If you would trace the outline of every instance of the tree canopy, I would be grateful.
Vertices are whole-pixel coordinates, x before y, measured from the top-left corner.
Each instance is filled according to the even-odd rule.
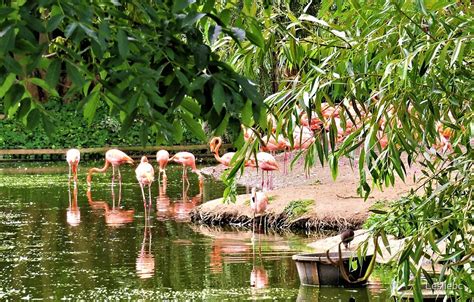
[[[216,55],[206,43],[206,35],[215,36],[224,35],[232,38],[238,43],[246,37],[246,29],[232,25],[230,12],[217,14],[214,5],[214,1],[201,1],[192,3],[188,1],[112,1],[108,2],[75,0],[71,1],[11,1],[0,9],[0,96],[3,100],[3,110],[6,116],[22,120],[28,128],[32,129],[40,123],[50,132],[54,130],[48,113],[41,102],[50,97],[81,100],[79,106],[87,120],[91,121],[100,102],[108,102],[111,114],[119,114],[123,131],[127,130],[133,123],[141,123],[144,143],[148,134],[154,135],[158,143],[182,140],[183,127],[190,129],[199,139],[206,140],[199,120],[207,121],[210,127],[221,132],[229,126],[239,131],[241,115],[258,121],[263,113],[262,99],[254,84],[238,74]],[[207,32],[200,30],[199,22],[208,24]]]

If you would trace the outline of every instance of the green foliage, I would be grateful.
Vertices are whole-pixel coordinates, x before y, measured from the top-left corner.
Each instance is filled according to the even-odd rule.
[[[125,136],[121,130],[121,125],[117,117],[110,116],[105,105],[101,103],[95,110],[94,118],[90,122],[83,119],[75,104],[62,104],[61,100],[52,99],[44,106],[48,112],[51,121],[56,130],[54,133],[47,133],[44,127],[38,127],[32,130],[26,129],[21,121],[9,119],[5,120],[0,120],[0,149],[6,149],[65,148],[74,147],[81,147],[83,148],[109,146],[113,145],[118,146],[136,146],[142,144],[140,136],[143,123],[139,119],[130,127]],[[183,136],[183,142],[191,144],[201,142],[201,140],[193,136],[192,132],[185,130]],[[151,134],[146,141],[147,146],[156,144],[154,138]]]
[[[207,121],[211,130],[215,129],[226,119],[229,126],[238,129],[241,110],[249,100],[252,105],[254,119],[259,120],[263,103],[255,85],[233,71],[231,67],[220,60],[204,41],[203,32],[199,31],[198,23],[219,28],[219,32],[239,42],[245,37],[246,30],[234,25],[213,5],[214,1],[206,0],[193,2],[181,1],[173,3],[129,1],[125,4],[114,2],[93,2],[82,0],[66,1],[15,2],[1,7],[2,17],[0,24],[0,96],[3,100],[3,113],[8,117],[23,120],[30,130],[42,124],[48,133],[52,132],[53,124],[44,103],[50,96],[58,95],[65,99],[81,99],[80,107],[84,109],[84,117],[90,124],[94,119],[96,109],[103,103],[107,104],[113,116],[119,115],[123,133],[127,132],[138,118],[141,122],[140,135],[144,144],[148,135],[153,135],[158,143],[177,141],[182,138],[183,126],[175,122],[183,120],[185,127],[190,128],[196,138],[204,139],[200,122]],[[261,44],[261,39],[252,39],[256,43]]]
[[[384,223],[387,219],[389,215],[392,220],[396,217],[397,222],[390,225],[386,225],[383,229],[386,234],[395,236],[397,238],[404,238],[412,235],[415,230],[410,222],[412,221],[414,216],[410,213],[401,213],[400,208],[396,205],[399,203],[393,203],[387,206],[387,204],[383,203],[377,203],[369,209],[372,213],[367,219],[363,226],[364,229],[369,229],[376,228],[376,224],[377,225]],[[409,198],[404,197],[402,200],[407,199],[406,203],[412,203],[413,201]]]
[[[444,273],[436,280],[449,284],[448,293],[461,299],[472,296],[472,244],[473,215],[472,204],[472,154],[474,129],[472,99],[474,94],[473,53],[472,35],[474,26],[472,3],[468,1],[366,1],[355,0],[351,1],[324,1],[317,11],[287,9],[283,14],[278,8],[290,5],[291,1],[280,1],[271,7],[249,14],[265,25],[262,31],[267,49],[260,49],[257,44],[245,44],[234,53],[233,42],[216,44],[233,66],[255,80],[262,70],[273,77],[276,88],[265,87],[266,101],[277,121],[276,134],[283,134],[291,140],[294,129],[299,125],[301,112],[309,117],[317,115],[328,127],[314,131],[315,142],[305,153],[305,166],[312,166],[318,159],[322,163],[328,162],[333,176],[337,176],[338,159],[344,156],[357,159],[360,178],[359,194],[367,198],[373,188],[393,185],[397,178],[405,180],[407,165],[417,164],[423,166],[421,173],[425,179],[416,192],[390,206],[389,211],[376,219],[371,228],[375,234],[391,232],[399,236],[408,236],[409,241],[395,267],[397,285],[412,286],[416,297],[421,298],[421,277],[433,281],[419,265],[421,255],[429,248],[436,249],[432,243],[444,241],[448,249],[425,257],[433,259],[438,256],[449,261],[444,263]],[[359,125],[353,132],[337,143],[336,126],[344,128],[348,122]],[[339,110],[339,122],[334,118],[325,120],[321,113],[322,106],[329,104]],[[436,149],[446,132],[453,151],[443,152]],[[239,154],[242,161],[249,151],[258,150],[258,142],[246,146]],[[381,137],[387,138],[387,145],[383,146]],[[266,132],[260,125],[255,131]],[[279,30],[280,23],[285,30]]]
[[[299,217],[306,213],[309,209],[314,203],[314,200],[306,199],[302,200],[298,200],[290,201],[285,208],[283,212],[290,219],[294,219]]]

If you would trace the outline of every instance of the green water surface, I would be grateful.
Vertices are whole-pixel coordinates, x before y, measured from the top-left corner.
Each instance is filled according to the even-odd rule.
[[[302,301],[385,301],[378,292],[371,289],[316,288],[300,286],[295,265],[291,259],[292,254],[306,250],[306,244],[315,239],[289,233],[283,235],[275,233],[256,234],[253,241],[251,230],[239,228],[219,228],[196,225],[189,222],[189,211],[202,202],[222,196],[224,187],[220,183],[207,178],[203,190],[199,192],[196,175],[190,174],[190,188],[183,187],[180,167],[169,166],[166,192],[155,183],[152,189],[153,207],[145,213],[141,192],[135,178],[133,167],[123,166],[121,193],[116,182],[113,191],[110,185],[111,171],[94,176],[92,188],[88,195],[85,181],[87,169],[93,165],[101,167],[101,163],[81,163],[77,190],[68,186],[66,163],[10,163],[0,165],[0,300],[135,300],[178,301],[232,301],[255,300]],[[245,193],[246,188],[239,188],[239,192]]]

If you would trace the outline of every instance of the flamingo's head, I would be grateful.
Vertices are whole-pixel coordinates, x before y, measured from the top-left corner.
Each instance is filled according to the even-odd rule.
[[[146,156],[142,156],[141,161],[141,163],[147,163],[148,161],[147,157]],[[133,164],[133,159],[132,162]]]
[[[254,203],[255,202],[256,192],[256,187],[253,187],[251,190],[251,199]]]
[[[209,143],[210,149],[211,152],[214,152],[215,147],[216,143],[215,136],[214,139],[213,137]]]
[[[222,139],[219,137],[213,137],[210,142],[210,144],[209,142],[211,152],[215,152],[216,151],[216,147],[222,143]]]

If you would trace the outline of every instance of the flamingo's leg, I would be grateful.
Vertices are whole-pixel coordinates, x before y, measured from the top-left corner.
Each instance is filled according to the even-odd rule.
[[[118,176],[119,181],[121,184],[121,175],[119,166],[117,166]]]
[[[184,178],[186,181],[188,188],[190,184],[190,183],[188,178],[186,174],[186,177]]]
[[[152,184],[148,185],[149,191],[149,203],[150,209],[152,205],[151,190],[151,185]]]
[[[140,183],[140,186],[142,194],[144,205],[145,209],[146,207],[146,199],[143,187],[143,185],[144,184]]]
[[[77,181],[77,163],[73,163],[69,168],[70,168],[70,171],[72,171],[72,175],[74,179],[75,184]]]
[[[71,193],[70,182],[68,184],[68,191],[69,203],[69,207],[71,207],[72,203]]]
[[[113,170],[112,177],[112,186],[114,184],[115,178],[115,167],[116,166],[112,165],[112,172]]]
[[[122,185],[120,181],[119,186],[119,193],[117,206],[120,207],[121,197]]]
[[[253,211],[252,226],[252,241],[254,240],[255,236],[255,210]]]

